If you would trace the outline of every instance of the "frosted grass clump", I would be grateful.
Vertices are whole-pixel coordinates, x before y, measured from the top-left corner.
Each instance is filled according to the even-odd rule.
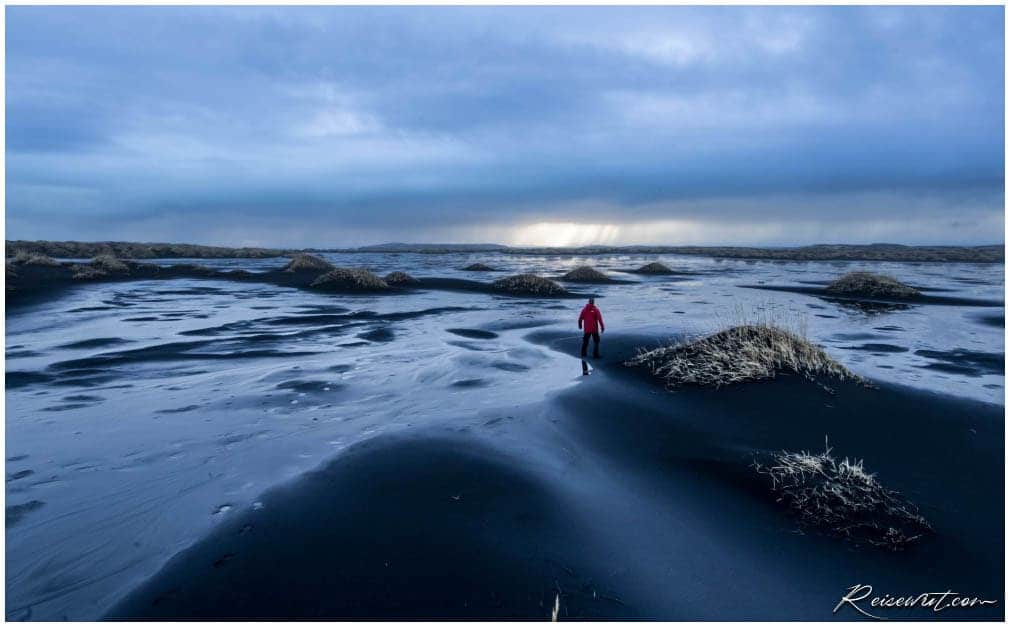
[[[805,451],[799,453],[782,451],[773,455],[766,464],[755,462],[753,466],[757,473],[768,478],[777,501],[787,506],[804,524],[825,530],[832,534],[860,544],[864,543],[890,550],[900,550],[919,540],[933,529],[914,505],[897,493],[882,486],[874,475],[866,471],[862,461],[836,460],[831,454],[831,449],[826,446],[826,450],[818,456]]]
[[[890,276],[866,272],[850,272],[835,280],[826,287],[827,292],[838,294],[873,297],[914,298],[922,295],[918,290],[905,284]]]
[[[383,280],[390,286],[396,285],[400,286],[420,283],[420,281],[409,274],[401,271],[393,271],[386,275]]]
[[[567,294],[567,290],[552,280],[532,274],[520,274],[497,280],[492,284],[492,288],[497,291],[520,295],[553,296]]]
[[[32,253],[22,250],[18,250],[15,255],[14,260],[15,263],[23,265],[46,266],[60,266],[61,264],[51,257],[43,254]]]
[[[128,265],[111,254],[102,254],[96,256],[91,260],[90,265],[97,270],[110,274],[127,274],[130,270]]]
[[[311,283],[311,287],[334,290],[365,291],[376,291],[388,289],[389,285],[385,281],[366,269],[336,268],[320,276]]]
[[[790,372],[804,376],[812,380],[819,376],[831,377],[843,380],[862,380],[819,347],[799,334],[768,323],[734,326],[707,336],[679,342],[651,350],[644,350],[624,364],[631,367],[644,367],[672,388],[690,385],[717,387],[743,382],[771,379],[781,372]]]
[[[325,272],[334,269],[335,265],[317,256],[304,253],[299,253],[292,256],[291,260],[285,265],[282,271],[287,272]]]
[[[645,274],[669,274],[673,273],[673,270],[664,264],[659,262],[653,262],[642,266],[636,270],[636,273]]]
[[[579,282],[598,283],[610,281],[610,278],[602,272],[588,265],[583,265],[575,268],[562,276],[562,280],[573,282]]]

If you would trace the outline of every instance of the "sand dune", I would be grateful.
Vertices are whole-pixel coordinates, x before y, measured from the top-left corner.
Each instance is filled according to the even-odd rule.
[[[264,496],[261,508],[246,512],[182,554],[110,612],[116,618],[547,618],[557,595],[562,618],[661,618],[670,619],[827,618],[847,587],[869,581],[881,592],[956,588],[998,599],[1001,593],[1002,419],[999,408],[886,386],[876,389],[844,382],[834,397],[800,376],[738,386],[732,391],[659,392],[656,384],[619,364],[654,337],[608,337],[608,357],[586,381],[542,404],[526,407],[506,420],[491,418],[485,431],[463,434],[437,429],[409,436],[373,439],[305,477]],[[782,448],[810,448],[822,442],[827,433],[837,451],[860,455],[890,484],[912,496],[931,517],[937,533],[898,555],[871,548],[855,549],[844,540],[808,529],[781,507],[750,465],[756,456]],[[529,339],[571,353],[578,348],[570,334],[532,332]],[[1001,617],[1002,609],[987,606],[957,614],[963,618]],[[928,617],[929,611],[895,611],[893,617]]]

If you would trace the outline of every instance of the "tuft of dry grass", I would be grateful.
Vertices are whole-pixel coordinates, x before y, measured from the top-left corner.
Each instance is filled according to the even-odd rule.
[[[109,273],[95,266],[87,264],[79,264],[74,267],[72,278],[76,280],[94,280],[108,277]]]
[[[420,283],[420,281],[407,273],[400,271],[393,271],[386,275],[383,280],[390,286],[397,285],[402,286]]]
[[[520,295],[553,296],[567,294],[567,290],[552,280],[532,274],[521,274],[499,279],[492,284],[492,288],[497,291]]]
[[[648,368],[652,374],[662,379],[672,388],[689,385],[718,387],[741,382],[772,379],[780,372],[792,372],[813,380],[820,375],[846,380],[862,381],[859,377],[829,356],[825,351],[800,335],[769,323],[734,326],[707,336],[643,352],[625,362],[626,366]]]
[[[311,283],[312,287],[335,290],[362,291],[375,291],[388,289],[389,285],[385,281],[366,269],[338,268],[333,269],[317,278]]]
[[[673,270],[664,264],[659,262],[653,262],[642,266],[636,270],[637,273],[646,274],[669,274],[673,273]]]
[[[102,254],[94,257],[90,263],[91,267],[107,274],[128,274],[130,269],[127,264],[110,254]]]
[[[833,281],[826,287],[826,291],[831,293],[871,297],[914,298],[922,295],[918,290],[905,284],[890,276],[866,272],[850,272]]]
[[[77,264],[73,266],[73,271],[72,278],[76,280],[95,280],[105,278],[114,275],[130,274],[130,268],[127,264],[110,254],[101,254],[96,256],[87,264]]]
[[[583,265],[575,268],[562,276],[563,280],[573,282],[602,283],[610,281],[610,278],[602,272],[588,265]]]
[[[899,494],[882,486],[874,475],[865,471],[862,460],[851,461],[847,458],[839,462],[832,457],[830,448],[826,447],[826,451],[816,456],[806,451],[798,453],[784,451],[774,454],[765,465],[755,461],[753,467],[760,474],[769,478],[772,491],[778,501],[784,504],[799,517],[802,523],[850,540],[896,551],[907,547],[932,530],[931,526],[914,505]]]
[[[497,269],[482,263],[478,262],[469,265],[461,269],[467,271],[476,271],[483,272],[494,271]]]
[[[287,272],[315,272],[320,273],[329,271],[335,268],[333,264],[317,256],[304,253],[300,253],[292,256],[291,260],[285,265],[282,271]]]
[[[54,267],[62,265],[58,261],[47,255],[36,253],[31,253],[24,250],[19,250],[15,253],[14,262],[23,265],[46,266]]]

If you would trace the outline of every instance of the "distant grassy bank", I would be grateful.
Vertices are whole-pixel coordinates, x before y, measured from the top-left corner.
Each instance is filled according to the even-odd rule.
[[[21,252],[65,259],[88,259],[102,255],[109,255],[122,259],[221,258],[271,258],[287,256],[297,251],[251,247],[226,247],[171,243],[103,242],[6,240],[6,258],[12,258]]]
[[[6,240],[6,257],[13,257],[19,251],[59,258],[91,258],[105,253],[124,259],[182,258],[265,258],[289,256],[298,252],[365,253],[401,253],[406,252],[436,254],[481,252],[520,255],[579,255],[632,254],[652,255],[667,254],[690,255],[724,258],[766,260],[824,261],[838,260],[865,261],[1000,263],[1004,261],[1004,245],[966,246],[907,246],[894,244],[844,245],[817,245],[798,247],[659,246],[518,247],[489,244],[386,244],[353,248],[313,249],[296,250],[246,247],[240,248],[163,243],[39,241]]]

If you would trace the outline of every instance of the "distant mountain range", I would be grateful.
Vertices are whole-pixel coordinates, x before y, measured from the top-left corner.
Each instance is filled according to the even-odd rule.
[[[649,246],[513,247],[496,244],[427,244],[391,243],[349,248],[272,249],[266,248],[237,248],[182,244],[115,242],[71,242],[6,240],[6,254],[9,259],[20,251],[60,258],[89,258],[101,254],[111,254],[117,257],[136,259],[167,258],[264,258],[288,256],[296,252],[358,253],[413,253],[436,254],[459,253],[492,253],[522,255],[566,255],[577,256],[607,254],[692,255],[722,258],[815,261],[838,260],[946,262],[1002,263],[1004,259],[1004,245],[964,246],[910,246],[882,243],[863,245],[844,245],[824,244],[796,247],[676,246]]]

